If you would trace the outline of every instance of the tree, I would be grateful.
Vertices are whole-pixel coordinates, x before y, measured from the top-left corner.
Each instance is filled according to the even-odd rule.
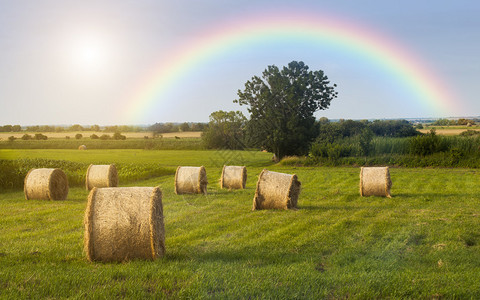
[[[84,131],[84,129],[81,125],[77,124],[75,124],[71,126],[68,129],[68,131]]]
[[[273,65],[268,67],[262,74],[262,78],[255,76],[244,84],[246,89],[238,91],[238,99],[233,102],[249,106],[250,119],[247,124],[247,134],[249,143],[253,146],[258,146],[274,153],[276,158],[280,159],[287,155],[300,155],[307,154],[311,143],[318,133],[318,127],[315,121],[314,113],[319,110],[327,109],[333,99],[337,97],[337,92],[334,91],[335,84],[331,86],[323,71],[309,71],[309,67],[302,62],[293,61],[281,70]]]
[[[190,131],[190,127],[188,123],[186,122],[185,122],[181,124],[179,128],[181,130],[179,131],[185,132]]]
[[[11,125],[5,125],[1,127],[0,126],[0,131],[5,132],[12,132],[13,130],[12,131],[13,126]]]
[[[202,140],[208,148],[227,149],[244,149],[244,132],[245,124],[247,120],[241,111],[233,111],[227,112],[220,110],[210,114],[210,121],[202,134]]]
[[[149,129],[149,130],[154,132],[156,134],[164,133],[168,133],[174,131],[174,128],[174,124],[172,123],[155,123],[155,124],[150,126]],[[175,130],[176,131],[178,131],[178,127],[177,130]]]
[[[412,123],[411,123],[406,120],[375,120],[369,124],[369,128],[378,136],[393,137],[406,137],[415,136],[419,134],[419,133],[415,128]]]
[[[361,151],[364,156],[368,156],[370,153],[372,149],[372,145],[371,143],[373,139],[374,134],[372,130],[367,127],[363,129],[359,135],[359,144]]]

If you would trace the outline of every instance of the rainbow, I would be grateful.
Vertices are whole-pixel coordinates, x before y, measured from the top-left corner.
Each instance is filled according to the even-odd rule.
[[[422,60],[416,57],[395,41],[375,31],[360,24],[320,15],[305,13],[284,12],[275,14],[242,16],[234,20],[218,24],[213,29],[205,31],[193,40],[180,47],[176,47],[167,55],[162,58],[159,63],[152,68],[152,72],[145,77],[135,88],[126,108],[127,118],[134,123],[141,120],[144,113],[152,106],[161,99],[163,94],[180,79],[206,61],[214,59],[220,54],[226,54],[238,47],[258,43],[265,39],[272,40],[298,39],[327,45],[331,45],[360,56],[365,60],[388,71],[393,78],[408,89],[426,106],[436,115],[455,112],[454,100],[451,93],[437,76],[430,72],[425,66]]]

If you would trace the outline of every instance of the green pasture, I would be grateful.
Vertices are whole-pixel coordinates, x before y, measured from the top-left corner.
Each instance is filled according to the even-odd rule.
[[[207,195],[174,195],[174,174],[169,173],[140,180],[123,180],[121,186],[160,186],[162,190],[166,233],[166,256],[155,261],[133,261],[122,263],[89,263],[83,252],[83,217],[88,193],[82,186],[72,186],[67,201],[25,200],[21,188],[9,189],[0,192],[0,298],[10,299],[107,298],[207,298],[219,299],[270,298],[281,299],[304,298],[360,298],[364,299],[381,298],[480,298],[480,205],[480,169],[421,169],[391,168],[393,198],[369,197],[364,199],[358,195],[359,169],[354,167],[298,167],[272,164],[270,153],[239,151],[51,150],[0,150],[0,159],[16,161],[27,159],[63,160],[87,166],[91,163],[111,163],[170,169],[180,165],[205,165],[209,182]],[[275,210],[251,211],[257,176],[264,167],[274,171],[297,174],[302,186],[298,210]],[[219,180],[223,164],[247,165],[248,177],[246,189],[232,191],[219,189]]]
[[[63,160],[82,163],[105,164],[109,163],[122,164],[155,164],[166,167],[175,167],[181,165],[187,165],[222,166],[225,164],[237,164],[253,166],[269,165],[272,154],[258,151],[211,150],[164,150],[160,151],[136,149],[96,149],[83,151],[79,150],[37,149],[0,149],[0,159],[14,160],[17,159],[38,159]]]
[[[201,138],[183,138],[179,139],[165,138],[146,139],[138,138],[131,138],[124,140],[105,140],[85,138],[81,139],[56,139],[40,140],[25,140],[17,139],[13,141],[5,140],[0,140],[0,149],[77,149],[81,145],[85,145],[89,149],[137,149],[160,150],[181,150],[192,149],[199,150],[204,148]]]

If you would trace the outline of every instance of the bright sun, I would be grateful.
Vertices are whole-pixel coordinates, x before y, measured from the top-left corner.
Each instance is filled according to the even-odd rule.
[[[71,58],[75,68],[79,71],[91,73],[97,73],[102,71],[106,68],[108,59],[108,48],[105,42],[98,38],[93,36],[91,37],[85,37],[79,38],[73,43],[72,47]]]

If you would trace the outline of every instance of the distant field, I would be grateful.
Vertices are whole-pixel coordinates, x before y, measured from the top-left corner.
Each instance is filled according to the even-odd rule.
[[[468,129],[436,129],[436,134],[441,135],[458,135],[463,132],[467,130]],[[421,129],[417,131],[419,131],[423,133],[430,133],[431,128],[427,129]]]
[[[429,133],[431,129],[435,129],[437,134],[442,135],[458,135],[463,132],[469,130],[476,130],[480,131],[480,126],[474,126],[470,127],[462,126],[432,126],[425,129],[420,129],[419,131],[423,133]]]
[[[105,134],[112,136],[114,134],[110,132],[102,132],[82,131],[77,132],[47,132],[43,134],[52,139],[65,139],[67,135],[71,138],[75,138],[75,135],[79,133],[83,135],[83,139],[90,139],[91,134],[95,134],[98,136]],[[199,132],[180,132],[164,133],[161,135],[165,138],[175,138],[175,136],[182,138],[200,138],[202,132],[198,131]],[[152,139],[153,135],[153,132],[146,131],[148,132],[126,132],[121,134],[124,135],[128,138],[143,138],[146,136]],[[0,134],[0,140],[5,140],[9,138],[7,137],[13,136],[17,138],[21,138],[25,134],[35,135],[36,132],[26,132],[14,133],[10,132],[6,133],[2,132]]]

